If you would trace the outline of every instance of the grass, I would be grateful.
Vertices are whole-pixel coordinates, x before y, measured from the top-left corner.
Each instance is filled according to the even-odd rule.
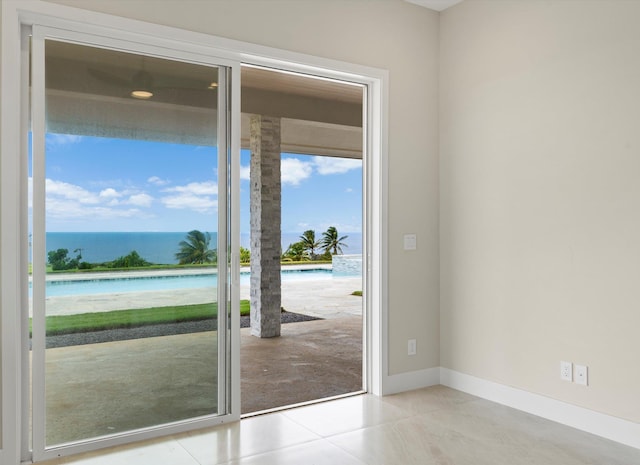
[[[363,295],[363,291],[362,291],[356,290],[358,291],[353,291],[351,295],[357,296],[361,296]]]
[[[204,320],[217,317],[217,303],[206,304],[150,308],[76,314],[70,315],[52,316],[46,317],[46,335],[55,335],[123,328],[131,328],[157,324]],[[51,266],[47,266],[47,273],[84,273],[112,271],[124,271],[158,269],[209,268],[216,265],[207,264],[203,265],[154,265],[143,267],[118,269],[102,267],[98,267],[88,270],[68,270],[52,272]],[[306,261],[302,262],[283,262],[282,265],[310,264],[330,264],[332,261]],[[249,316],[249,301],[243,299],[240,303],[241,316]],[[355,291],[352,295],[362,295],[362,291]],[[31,264],[29,264],[29,272],[31,272]],[[31,333],[31,319],[30,321],[30,335]]]
[[[53,274],[62,273],[81,273],[104,272],[133,271],[148,270],[167,270],[178,269],[217,268],[217,264],[206,263],[208,264],[190,264],[186,265],[170,264],[153,264],[139,267],[135,267],[113,268],[101,265],[96,265],[89,269],[78,269],[58,270],[54,271],[51,267],[51,265],[47,265],[46,271]]]
[[[96,265],[90,269],[85,269],[53,270],[51,265],[47,264],[46,270],[47,274],[72,273],[112,272],[127,271],[154,270],[192,269],[204,268],[205,269],[217,269],[217,264],[208,263],[206,264],[188,264],[184,265],[172,264],[153,264],[141,267],[112,268],[100,265]],[[298,261],[290,261],[281,261],[281,265],[285,266],[292,265],[310,265],[331,264],[332,260]],[[29,262],[29,274],[32,274],[32,264]],[[241,263],[241,266],[249,266],[251,263]]]
[[[217,303],[208,303],[206,304],[160,307],[92,313],[87,313],[68,315],[52,316],[46,317],[46,332],[48,336],[112,329],[140,327],[149,325],[211,319],[217,317]],[[240,305],[240,312],[242,316],[249,315],[250,304],[248,300],[241,300]]]

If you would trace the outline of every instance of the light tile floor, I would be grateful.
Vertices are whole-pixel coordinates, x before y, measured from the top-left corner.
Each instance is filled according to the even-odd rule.
[[[640,465],[640,451],[506,407],[441,386],[428,388],[381,398],[368,395],[357,396],[245,419],[237,423],[74,457],[59,459],[47,463],[82,465],[156,465],[160,464],[193,465],[233,464],[287,465],[291,464],[338,465],[413,465],[521,465]]]

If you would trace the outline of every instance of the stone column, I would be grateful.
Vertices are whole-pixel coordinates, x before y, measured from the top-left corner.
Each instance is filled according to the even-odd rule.
[[[264,338],[280,336],[281,290],[281,193],[280,118],[252,114],[250,128],[250,141],[251,157],[250,172],[251,274],[250,282],[251,326],[251,335]]]

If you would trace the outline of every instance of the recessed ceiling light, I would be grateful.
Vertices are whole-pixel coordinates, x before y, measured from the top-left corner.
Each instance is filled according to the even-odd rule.
[[[208,89],[214,89],[218,87],[218,83],[216,82],[212,82],[208,85]]]
[[[151,98],[154,94],[150,91],[146,90],[133,90],[130,95],[134,98],[141,99],[147,99]]]

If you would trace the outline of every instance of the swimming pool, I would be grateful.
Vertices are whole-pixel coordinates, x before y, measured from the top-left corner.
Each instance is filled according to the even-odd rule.
[[[98,279],[64,280],[46,281],[46,296],[51,297],[100,294],[149,291],[191,289],[213,287],[217,286],[217,274],[213,273],[170,276],[151,276],[139,277],[133,276],[120,278]],[[304,270],[282,270],[281,277],[283,282],[311,280],[330,280],[333,276],[331,270],[323,269],[306,269]],[[250,285],[250,273],[242,272],[240,278],[240,285]]]

